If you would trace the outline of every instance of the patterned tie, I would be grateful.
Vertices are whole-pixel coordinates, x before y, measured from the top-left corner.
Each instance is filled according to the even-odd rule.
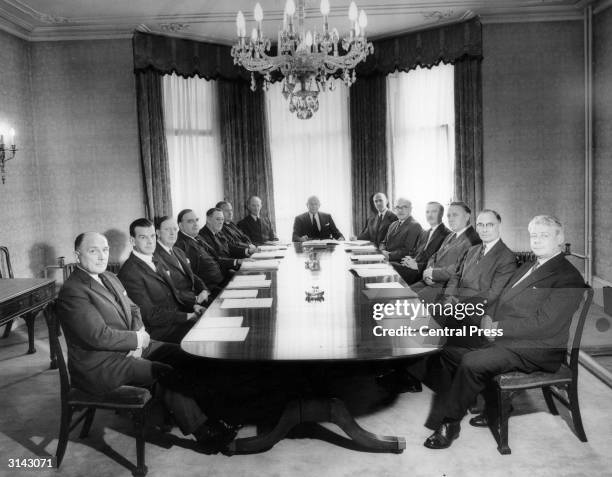
[[[100,279],[105,288],[111,293],[116,302],[117,302],[120,306],[121,302],[114,288],[110,282],[107,277],[106,277],[102,274],[97,275]]]
[[[532,267],[528,269],[528,271],[516,282],[512,285],[512,289],[526,278],[532,274],[538,269],[540,265],[539,261],[536,260],[536,261]]]
[[[486,245],[487,244],[483,243],[479,252],[479,254],[477,258],[477,263],[483,258],[486,252]]]

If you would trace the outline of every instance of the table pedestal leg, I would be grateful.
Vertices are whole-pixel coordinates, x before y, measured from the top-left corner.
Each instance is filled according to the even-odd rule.
[[[30,313],[23,315],[23,317],[26,323],[28,332],[28,341],[29,345],[28,349],[27,354],[33,354],[37,352],[34,345],[34,325],[36,314],[34,313]]]
[[[310,399],[300,399],[292,401],[287,405],[276,426],[273,430],[263,435],[246,438],[235,439],[228,447],[231,454],[260,452],[270,448],[276,443],[286,436],[289,431],[298,424],[310,422],[331,422],[337,425],[356,443],[365,450],[383,452],[402,453],[406,446],[405,439],[401,437],[376,435],[362,428],[351,415],[342,401],[336,398],[314,398]]]

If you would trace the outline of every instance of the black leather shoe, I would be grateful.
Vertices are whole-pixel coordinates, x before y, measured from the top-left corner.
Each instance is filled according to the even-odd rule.
[[[488,419],[486,415],[487,414],[481,413],[470,419],[469,422],[470,425],[476,427],[488,427]]]
[[[202,425],[193,433],[197,440],[199,449],[205,453],[216,453],[225,449],[229,443],[233,441],[240,427],[231,425],[220,419],[218,420],[209,420]]]
[[[376,383],[392,394],[407,392],[416,393],[422,391],[422,384],[404,371],[393,370],[391,372],[381,375],[376,378]]]
[[[448,422],[441,424],[439,428],[430,436],[424,441],[424,446],[431,449],[441,449],[448,448],[457,437],[458,439],[460,432],[460,421],[455,421],[453,422]]]

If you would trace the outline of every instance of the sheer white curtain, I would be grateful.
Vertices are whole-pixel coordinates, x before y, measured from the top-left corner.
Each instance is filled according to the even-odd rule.
[[[173,74],[163,76],[163,89],[164,111],[170,170],[172,203],[175,215],[184,208],[194,209],[202,217],[207,209],[223,198],[223,184],[222,165],[217,116],[217,92],[216,83],[199,78],[184,78]]]
[[[321,211],[331,213],[337,226],[345,237],[351,236],[351,214],[352,208],[350,164],[351,160],[350,145],[348,88],[338,80],[335,90],[319,94],[319,109],[310,120],[301,120],[289,111],[288,104],[282,94],[280,83],[274,83],[266,94],[274,188],[274,193],[277,233],[280,239],[290,241],[294,217],[306,211],[306,199],[312,195],[317,195],[321,202]]]
[[[397,72],[387,77],[389,162],[394,198],[403,197],[410,199],[413,204],[413,217],[426,227],[424,210],[427,202],[436,201],[446,206],[453,197],[454,179],[455,132],[454,117],[454,74],[452,65],[440,65],[430,69],[418,68],[407,73]]]

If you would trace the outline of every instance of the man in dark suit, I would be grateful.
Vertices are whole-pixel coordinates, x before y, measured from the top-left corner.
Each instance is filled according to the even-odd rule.
[[[316,196],[310,196],[307,201],[308,212],[295,217],[294,221],[292,239],[293,242],[302,242],[315,239],[328,239],[332,238],[336,240],[344,240],[343,236],[336,226],[331,215],[323,212],[319,212],[320,202]]]
[[[442,222],[444,211],[443,205],[437,202],[429,202],[426,207],[426,219],[430,227],[428,230],[423,230],[417,243],[415,255],[402,258],[400,263],[392,262],[392,264],[409,286],[421,280],[423,272],[429,259],[440,247],[444,240],[451,232]]]
[[[154,253],[154,258],[163,261],[170,273],[170,277],[180,301],[187,306],[200,305],[205,306],[210,296],[210,292],[204,283],[198,276],[193,273],[189,260],[181,249],[174,246],[177,240],[178,226],[169,216],[164,216],[155,219],[155,226],[157,238],[157,243]]]
[[[435,302],[443,292],[448,281],[457,271],[465,254],[470,247],[479,244],[481,240],[473,227],[469,224],[471,211],[465,202],[451,202],[447,215],[449,226],[452,232],[445,238],[437,252],[431,256],[423,273],[422,280],[414,284],[411,288],[418,293],[420,298],[428,302]]]
[[[193,271],[205,284],[212,294],[211,298],[219,292],[222,286],[226,283],[230,276],[231,272],[231,267],[223,266],[214,258],[214,254],[206,242],[198,235],[199,228],[199,219],[193,210],[189,209],[184,209],[178,214],[177,219],[179,230],[178,236],[176,242],[176,246],[184,251],[189,260]]]
[[[215,207],[223,211],[224,219],[224,223],[221,232],[228,242],[230,244],[239,247],[248,248],[249,254],[251,254],[257,251],[257,247],[253,244],[251,240],[233,221],[233,207],[231,203],[227,201],[219,201]]]
[[[261,216],[262,202],[260,198],[256,196],[250,196],[247,202],[248,215],[238,222],[238,226],[250,239],[253,244],[257,245],[261,245],[267,242],[274,241],[279,241],[268,218]]]
[[[198,402],[203,402],[199,381],[171,367],[181,370],[193,359],[180,350],[177,345],[151,340],[142,322],[139,309],[129,298],[120,281],[111,273],[106,271],[109,253],[108,242],[103,235],[93,232],[78,235],[75,241],[75,250],[78,266],[63,285],[57,300],[57,310],[68,347],[68,366],[73,387],[90,394],[99,395],[103,399],[104,395],[123,385],[150,386],[157,382],[159,388],[156,394],[160,395],[185,435],[192,434],[207,447],[216,442],[222,448],[235,437],[236,431],[221,421],[205,416]]]
[[[134,221],[129,225],[130,239],[133,249],[129,257],[120,269],[118,277],[127,291],[129,296],[140,308],[143,320],[149,332],[154,339],[178,344],[195,323],[204,310],[203,306],[183,301],[181,296],[172,280],[170,271],[166,264],[154,256],[156,245],[156,234],[153,224],[147,219],[142,218]]]
[[[381,253],[391,262],[400,260],[407,255],[412,255],[415,253],[417,242],[422,231],[422,227],[411,217],[412,205],[410,201],[404,198],[398,198],[394,207],[397,215],[398,220],[390,225],[384,240],[380,244]]]
[[[214,253],[214,257],[220,262],[226,261],[231,262],[232,266],[241,264],[241,259],[250,256],[249,247],[243,247],[230,244],[221,232],[222,231],[225,219],[222,210],[215,208],[211,208],[206,213],[206,224],[200,229],[199,234],[202,239],[206,242]]]
[[[481,319],[480,328],[490,342],[485,346],[476,349],[462,346],[445,346],[437,356],[432,356],[427,365],[416,368],[408,368],[410,373],[430,386],[437,394],[426,426],[436,431],[425,441],[424,446],[434,449],[446,448],[458,437],[462,418],[479,393],[488,389],[491,379],[498,374],[511,371],[532,372],[540,370],[554,372],[559,368],[566,353],[572,317],[579,305],[584,292],[585,283],[577,269],[567,261],[561,251],[564,240],[563,227],[557,218],[550,216],[535,216],[529,224],[531,248],[538,260],[534,263],[527,263],[515,272],[501,294],[492,316],[486,315]],[[470,424],[480,427],[487,425],[485,416],[481,415],[471,419]]]
[[[376,213],[368,220],[363,230],[357,237],[358,240],[368,240],[374,243],[377,248],[382,241],[383,241],[391,224],[397,220],[397,216],[393,212],[388,209],[388,203],[386,195],[379,192],[374,195],[372,199]]]

